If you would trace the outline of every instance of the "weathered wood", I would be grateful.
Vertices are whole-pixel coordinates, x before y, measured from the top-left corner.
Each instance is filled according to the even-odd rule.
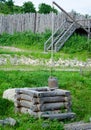
[[[42,115],[43,118],[48,118],[52,120],[53,119],[63,120],[64,119],[70,119],[75,117],[75,113],[63,113],[59,114],[50,114]]]
[[[42,92],[38,94],[40,95],[37,96],[42,97],[51,97],[54,96],[52,97],[57,96],[69,96],[70,94],[70,92],[65,90],[63,90],[59,89],[61,90],[57,89],[56,90],[47,92],[45,93]]]
[[[25,94],[16,94],[15,97],[16,100],[22,100],[31,101],[29,102],[33,101],[33,97],[30,96]]]
[[[39,117],[42,115],[42,112],[34,112],[30,109],[23,107],[20,108],[22,114],[23,113],[29,113],[29,114],[34,116]]]
[[[71,96],[69,91],[60,89],[51,89],[48,87],[42,87],[40,88],[22,88],[16,89],[15,104],[16,111],[18,111],[24,113],[29,113],[30,115],[34,115],[36,117],[41,117],[41,115],[43,115],[50,114],[48,115],[54,114],[58,114],[66,112],[67,114],[67,112],[71,112]]]
[[[51,21],[52,13],[44,15],[45,14],[38,14],[38,12],[36,16],[35,17],[35,13],[25,13],[27,14],[22,14],[6,15],[8,16],[4,15],[0,15],[0,34],[4,33],[5,32],[12,34],[15,32],[31,31],[30,30],[33,32],[37,32],[41,33],[45,31],[46,29],[50,29],[51,31]],[[78,15],[78,14],[76,15],[71,12],[71,13],[68,14],[71,16],[72,19],[74,16],[74,20],[77,21],[78,24],[83,25],[83,27],[88,28],[88,25],[87,20],[89,20],[90,22],[91,19],[86,19],[86,17],[82,15]],[[55,15],[57,14],[54,14],[54,32],[60,25],[60,24],[64,22],[65,19],[66,21],[67,17],[64,13],[58,13],[60,14]],[[91,21],[90,23],[90,29],[91,27]]]
[[[29,108],[24,107],[20,107],[20,112],[23,113],[28,113],[29,109]]]
[[[33,103],[25,100],[19,100],[21,101],[16,101],[15,104],[16,107],[24,107],[28,108],[32,107]]]
[[[42,111],[36,112],[35,112],[28,108],[22,107],[18,108],[20,109],[21,113],[30,113],[28,114],[33,115],[39,117],[42,115],[49,114],[60,114],[61,112],[61,110],[48,111],[40,112]],[[66,108],[65,111],[66,113]]]
[[[20,114],[21,111],[19,107],[15,107],[15,113],[19,112]]]
[[[39,112],[34,112],[30,109],[28,109],[28,113],[31,115],[35,115],[37,117],[41,117],[41,115],[48,114],[57,114],[61,112],[60,110],[49,111]]]
[[[48,103],[52,103],[65,102],[70,102],[71,98],[70,97],[60,96],[57,96],[53,97],[47,97],[37,98],[33,98],[32,100],[33,104],[41,104]]]
[[[62,110],[60,109],[65,109],[69,108],[70,104],[68,103],[47,103],[45,104],[41,104],[31,105],[30,108],[32,111],[36,112],[39,111],[43,111],[41,112],[45,111],[54,110],[60,110],[58,109]]]
[[[42,91],[50,91],[54,90],[54,89],[47,87],[38,87],[34,88],[30,88],[29,90],[33,90],[41,92]]]
[[[46,92],[44,91],[36,91],[38,90],[35,91],[34,89],[30,89],[30,92],[29,89],[16,89],[16,93],[22,94],[26,94],[31,96],[34,97],[46,97],[59,96],[69,96],[70,94],[70,92],[65,90],[59,89],[61,90],[58,89],[51,91],[50,90]]]
[[[90,32],[85,28],[87,27],[85,27],[74,19],[74,18],[69,15],[69,13],[68,13],[61,7],[55,2],[52,3],[54,4],[64,13],[74,22],[80,27],[82,27],[87,33],[91,34],[91,32]]]
[[[19,94],[24,94],[34,97],[38,97],[39,93],[38,91],[34,91],[34,90],[29,91],[29,89],[16,89],[16,93]]]
[[[60,102],[69,102],[71,99],[70,95],[69,97],[62,96],[50,97],[34,98],[28,95],[22,94],[18,94],[16,95],[15,96],[16,100],[24,100],[29,101],[34,103],[32,104],[40,104],[47,103]]]
[[[27,91],[31,91],[30,90],[41,92],[42,90],[44,92],[49,91],[53,91],[54,89],[53,88],[45,87],[37,87],[35,88],[18,88],[16,89],[16,93]]]

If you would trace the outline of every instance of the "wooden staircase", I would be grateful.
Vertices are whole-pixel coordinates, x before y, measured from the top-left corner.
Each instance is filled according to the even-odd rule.
[[[84,27],[85,26],[81,24],[72,17],[61,7],[55,2],[52,3],[55,5],[67,16],[68,20],[66,19],[61,25],[54,33],[44,44],[44,51],[53,50],[56,52],[60,50],[63,46],[64,44],[75,31],[77,28],[81,28],[84,29],[88,34],[90,38],[91,33],[90,30],[89,30]],[[52,38],[53,36],[53,40]]]
[[[50,37],[44,44],[44,51],[48,51],[51,50],[51,49],[53,45],[53,50],[56,52],[60,50],[64,44],[75,31],[78,27],[76,23],[72,21],[64,21],[58,29],[54,32],[53,37],[53,44],[52,41],[52,36],[50,36]]]

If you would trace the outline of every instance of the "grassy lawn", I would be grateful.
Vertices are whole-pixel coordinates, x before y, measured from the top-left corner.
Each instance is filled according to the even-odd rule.
[[[57,130],[62,128],[62,124],[60,122],[56,121],[50,122],[52,121],[40,119],[40,120],[35,119],[29,115],[19,114],[15,114],[14,110],[14,106],[13,103],[8,101],[1,98],[4,90],[8,89],[8,88],[27,87],[36,87],[47,86],[48,78],[50,76],[50,72],[46,70],[45,71],[41,70],[37,70],[35,71],[27,71],[29,72],[23,71],[7,71],[9,72],[0,71],[0,111],[0,119],[3,119],[7,117],[11,117],[15,118],[18,122],[18,125],[13,128],[12,128],[8,126],[5,127],[5,130],[7,129],[11,130],[15,129],[22,130],[24,129],[29,130],[27,129],[38,130],[36,129],[44,130],[48,129],[53,130]],[[89,121],[89,119],[91,116],[91,73],[87,72],[82,75],[81,76],[79,72],[66,72],[54,71],[53,74],[54,77],[55,75],[58,79],[59,84],[59,88],[64,89],[70,90],[72,97],[72,111],[76,113],[76,117],[75,121],[81,121],[79,120]],[[49,125],[48,127],[44,128],[42,126],[44,122],[48,123]],[[26,125],[25,123],[26,121]]]
[[[14,127],[6,126],[0,126],[0,130],[52,130],[63,130],[63,123],[55,120],[54,121],[39,119],[35,119],[35,118],[28,115],[17,113],[14,112],[14,104],[8,100],[2,99],[2,95],[4,91],[5,90],[9,88],[34,87],[38,87],[47,86],[48,82],[48,78],[50,75],[50,68],[49,68],[45,66],[31,66],[33,65],[27,66],[22,66],[24,65],[17,66],[13,66],[9,64],[8,64],[4,66],[0,66],[1,69],[8,69],[8,71],[7,71],[0,70],[0,119],[4,119],[8,117],[11,117],[17,120],[18,124]],[[81,120],[88,121],[91,116],[91,72],[89,71],[84,71],[83,75],[81,75],[79,71],[77,72],[58,71],[56,70],[65,69],[69,69],[71,68],[63,68],[57,68],[53,69],[53,71],[52,75],[58,78],[59,88],[68,90],[71,92],[72,98],[72,111],[76,113],[76,119],[73,120],[75,121],[79,121]],[[43,49],[44,45],[44,43],[52,33],[49,31],[44,32],[46,33],[40,34],[34,34],[31,32],[15,33],[14,35],[6,34],[1,35],[0,40],[0,46],[5,46],[14,47],[22,49],[22,51],[18,51],[18,52],[10,50],[11,49],[0,48],[0,55],[4,54],[8,54],[12,56],[12,57],[16,55],[19,56],[23,56],[21,55],[35,59],[50,59],[52,53],[48,52],[44,53]],[[85,36],[81,36],[76,34],[74,34],[66,43],[63,49],[57,53],[54,53],[54,59],[57,60],[60,58],[65,59],[69,59],[67,58],[73,59],[75,58],[79,60],[85,61],[88,59],[86,58],[91,58],[91,41],[90,39],[88,44],[87,39]],[[10,67],[13,71],[9,71]],[[65,123],[70,122],[68,121],[64,121]],[[21,71],[20,69],[24,69],[24,72],[23,70]],[[80,68],[76,68],[74,69],[78,69]]]

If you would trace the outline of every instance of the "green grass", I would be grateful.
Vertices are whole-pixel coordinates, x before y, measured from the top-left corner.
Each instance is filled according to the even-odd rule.
[[[50,52],[46,53],[42,53],[44,52],[44,44],[47,39],[48,39],[51,34],[51,32],[47,30],[46,32],[41,34],[37,33],[35,34],[31,32],[28,32],[16,33],[13,35],[8,34],[4,34],[0,36],[0,45],[5,46],[11,46],[11,47],[13,46],[24,50],[25,51],[18,52],[12,51],[9,49],[1,49],[0,47],[0,54],[10,54],[12,56],[17,55],[21,56],[22,55],[35,58],[44,58],[49,59],[51,56]],[[90,39],[88,43],[87,41],[87,37],[86,36],[82,36],[75,34],[65,43],[65,45],[58,53],[54,53],[54,59],[57,60],[60,58],[66,59],[68,58],[72,59],[77,58],[79,60],[84,60],[84,62],[87,58],[91,58],[91,41]]]
[[[0,66],[2,68],[7,68],[18,69],[17,71],[11,70],[13,71],[0,71],[0,119],[4,119],[8,117],[11,117],[16,119],[18,123],[15,127],[5,126],[0,126],[0,130],[49,130],[63,130],[63,128],[62,123],[58,122],[59,121],[54,121],[39,119],[39,120],[34,118],[29,115],[22,114],[16,113],[14,111],[14,104],[8,100],[2,99],[2,95],[4,91],[5,90],[9,88],[34,87],[36,87],[47,86],[48,82],[48,78],[50,75],[50,69],[45,66],[16,66],[7,65],[5,66]],[[75,121],[79,121],[81,120],[88,121],[91,116],[91,71],[87,72],[85,70],[82,76],[79,72],[66,72],[56,71],[56,68],[52,75],[58,78],[59,86],[59,88],[64,89],[66,89],[70,91],[72,95],[72,111],[76,113],[76,117]],[[34,34],[31,32],[15,33],[14,35],[6,34],[1,35],[0,40],[0,45],[5,46],[12,46],[23,49],[25,51],[17,52],[0,48],[0,54],[9,54],[12,56],[22,56],[22,55],[36,59],[36,58],[41,59],[41,58],[48,59],[52,56],[50,52],[46,53],[43,53],[43,45],[46,40],[47,40],[51,33],[51,32],[48,31],[42,34]],[[54,59],[57,60],[60,58],[65,59],[69,58],[72,59],[76,58],[79,60],[84,60],[84,62],[87,58],[91,58],[91,54],[90,50],[91,48],[90,44],[90,40],[88,45],[86,38],[86,37],[81,36],[76,34],[70,38],[66,43],[64,47],[60,52],[56,53],[54,53]],[[28,69],[33,70],[31,71],[22,71],[18,70],[21,68]]]
[[[14,34],[13,35],[4,33],[4,34],[0,36],[0,45],[5,46],[13,46],[29,50],[31,47],[33,51],[34,50],[36,49],[40,50],[43,49],[44,42],[46,41],[51,34],[51,32],[47,30],[46,31],[46,32],[42,34],[37,33],[35,34],[29,31],[29,32],[16,33]]]
[[[59,88],[64,89],[70,90],[72,95],[72,111],[76,113],[77,117],[76,118],[77,121],[82,120],[87,120],[89,116],[90,118],[91,116],[91,73],[89,72],[84,73],[84,75],[80,75],[80,73],[78,72],[64,72],[54,71],[53,74],[54,77],[55,75],[58,79],[59,83]],[[1,90],[0,93],[0,97],[2,97],[3,91],[9,88],[26,87],[36,87],[47,86],[48,82],[48,77],[50,76],[50,72],[48,71],[28,71],[30,72],[22,71],[7,71],[9,72],[0,71],[0,86]],[[9,116],[13,114],[13,115],[15,114],[11,111],[12,112],[8,112]],[[13,107],[10,107],[10,111],[11,109]],[[16,117],[18,116],[15,113]],[[7,113],[6,116],[8,116]],[[0,116],[1,118],[3,117],[1,116]],[[22,119],[22,114],[21,117]],[[2,105],[4,105],[3,103]]]
[[[87,37],[88,36],[80,35],[75,33],[74,35],[70,37],[70,38],[66,43],[63,49],[64,52],[69,53],[74,53],[79,52],[86,51],[90,52],[91,50],[91,38],[88,42]]]

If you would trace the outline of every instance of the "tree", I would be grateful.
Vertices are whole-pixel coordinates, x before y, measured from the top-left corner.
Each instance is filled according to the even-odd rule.
[[[13,9],[14,13],[19,14],[19,13],[23,13],[23,7],[21,6],[14,5]]]
[[[8,7],[4,2],[0,2],[0,13],[4,14],[8,14],[10,12]]]
[[[32,12],[35,13],[36,11],[33,3],[29,1],[27,3],[26,1],[23,5],[23,11],[26,13]]]
[[[0,2],[5,3],[7,1],[5,0],[0,0]]]
[[[53,12],[57,14],[58,12],[58,10],[53,7],[52,10]]]
[[[39,4],[38,11],[39,13],[43,13],[46,14],[50,13],[52,9],[50,5],[44,3],[40,3],[42,4]]]
[[[13,0],[9,0],[5,2],[8,7],[10,11],[10,13],[14,13],[13,12],[14,1]]]
[[[38,12],[41,13],[47,14],[53,11],[55,13],[59,12],[54,8],[53,9],[50,5],[43,3],[41,3],[40,5],[39,3]]]

